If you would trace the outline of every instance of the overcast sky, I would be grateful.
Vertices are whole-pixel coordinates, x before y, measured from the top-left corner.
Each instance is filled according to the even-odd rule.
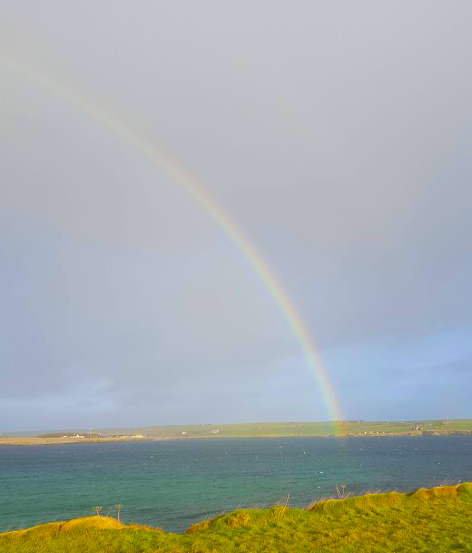
[[[83,107],[101,108],[153,145],[159,143],[200,181],[263,256],[297,308],[322,357],[345,419],[471,418],[472,350],[472,4],[469,0],[249,1],[12,1],[0,0],[0,430],[125,426],[182,423],[327,419],[331,417],[300,345],[264,283],[225,232],[180,185]]]

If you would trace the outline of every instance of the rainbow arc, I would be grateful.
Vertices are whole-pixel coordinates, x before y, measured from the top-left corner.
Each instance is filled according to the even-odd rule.
[[[6,67],[39,86],[91,119],[138,152],[151,163],[155,165],[175,183],[184,188],[226,234],[251,266],[263,282],[273,298],[305,353],[307,363],[315,377],[324,400],[329,416],[333,421],[342,421],[343,418],[326,370],[307,329],[289,296],[255,246],[244,234],[231,217],[211,195],[198,179],[154,140],[152,142],[126,122],[122,117],[118,117],[90,98],[57,79],[22,64],[15,60],[9,58],[1,60]],[[335,433],[341,432],[341,423],[335,422]]]

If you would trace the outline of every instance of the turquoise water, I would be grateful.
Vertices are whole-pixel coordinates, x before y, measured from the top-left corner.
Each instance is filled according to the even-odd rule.
[[[281,501],[293,506],[304,506],[315,498],[333,493],[336,485],[346,485],[346,489],[355,493],[374,488],[408,491],[418,487],[472,480],[472,436],[448,437],[386,437],[341,439],[329,438],[224,439],[95,444],[72,444],[57,446],[0,447],[0,531],[91,514],[93,506],[103,505],[102,514],[107,514],[113,504],[122,503],[122,520],[162,527],[167,530],[181,532],[192,523],[241,506],[263,506]]]

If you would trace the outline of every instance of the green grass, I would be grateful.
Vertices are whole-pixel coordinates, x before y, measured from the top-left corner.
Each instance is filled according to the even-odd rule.
[[[307,510],[278,506],[265,510],[240,510],[194,525],[183,535],[171,534],[147,527],[122,525],[113,519],[102,517],[90,517],[62,523],[52,523],[25,530],[0,535],[0,552],[6,553],[220,553],[240,552],[245,553],[312,553],[427,552],[444,553],[453,551],[472,552],[472,483],[421,490],[408,494],[390,493],[372,494],[340,500],[330,500],[317,503]]]
[[[279,422],[228,424],[182,425],[115,430],[114,432],[132,433],[141,432],[149,438],[160,439],[228,438],[245,437],[261,437],[332,436],[336,434],[357,436],[400,435],[420,435],[424,432],[432,432],[442,434],[457,432],[472,432],[472,420],[463,420],[393,421],[348,421],[336,424],[332,421],[326,422]],[[421,430],[414,430],[418,424]]]

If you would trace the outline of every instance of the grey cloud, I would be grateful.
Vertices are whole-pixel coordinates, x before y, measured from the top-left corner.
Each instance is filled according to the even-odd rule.
[[[0,27],[1,131],[1,271],[2,397],[21,402],[49,402],[51,397],[99,410],[112,421],[118,405],[125,406],[123,425],[141,396],[144,406],[133,425],[158,416],[170,423],[181,407],[188,418],[194,413],[216,419],[236,417],[238,401],[252,417],[325,418],[314,382],[307,387],[317,400],[296,402],[307,368],[300,345],[266,287],[230,238],[182,187],[85,110],[67,100],[68,93],[91,100],[152,143],[161,143],[196,176],[272,267],[322,351],[357,343],[367,351],[378,343],[402,348],[434,333],[470,326],[472,265],[470,208],[472,201],[470,150],[472,145],[471,4],[465,1],[373,2],[241,2],[231,5],[207,0],[197,3],[142,2],[131,9],[127,2],[67,4],[51,0],[41,3],[3,4]],[[327,369],[340,391],[350,381],[344,367],[333,362]],[[292,390],[291,398],[280,412],[280,392],[273,380]],[[370,382],[370,370],[359,368],[359,382]],[[347,408],[365,418],[350,398],[344,398]],[[53,82],[49,87],[33,76],[34,71]],[[380,380],[392,377],[387,368],[379,370]],[[168,410],[151,407],[156,397]],[[288,381],[279,376],[281,359]],[[382,397],[374,411],[382,414]],[[398,371],[410,367],[404,358]]]

